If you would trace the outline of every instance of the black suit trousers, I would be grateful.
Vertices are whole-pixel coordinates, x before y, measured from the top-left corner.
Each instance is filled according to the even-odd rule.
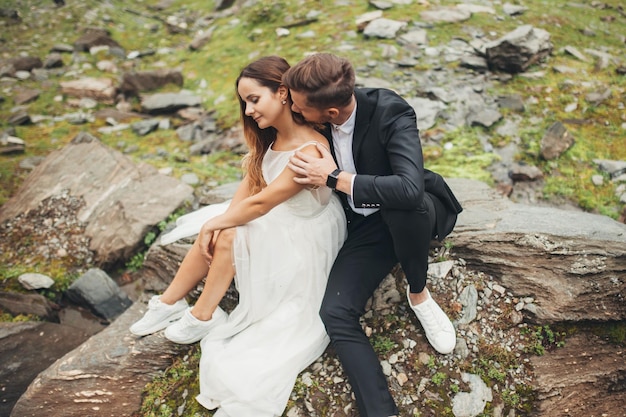
[[[365,312],[365,305],[383,279],[400,260],[403,268],[411,274],[405,273],[412,289],[418,293],[425,286],[429,246],[432,233],[433,210],[409,211],[383,210],[366,217],[350,212],[348,216],[348,236],[333,265],[321,307],[320,314],[331,340],[332,345],[342,364],[354,392],[361,417],[386,417],[399,414],[389,390],[387,380],[380,365],[380,361],[361,326],[360,318]]]

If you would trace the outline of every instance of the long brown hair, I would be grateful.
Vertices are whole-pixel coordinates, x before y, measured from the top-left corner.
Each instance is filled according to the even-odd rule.
[[[271,126],[261,130],[252,117],[245,114],[246,105],[242,98],[237,94],[240,105],[240,113],[243,126],[244,137],[248,147],[248,153],[243,157],[242,165],[250,180],[250,188],[251,194],[256,194],[266,186],[262,173],[262,160],[272,142],[276,139],[277,133],[276,129]],[[247,65],[241,72],[235,83],[237,89],[240,79],[245,78],[254,79],[261,85],[270,89],[274,94],[282,84],[282,76],[290,67],[286,60],[277,56],[265,56]],[[291,111],[293,120],[299,124],[305,124],[304,120],[300,114]],[[286,105],[291,106],[291,99],[288,95]]]

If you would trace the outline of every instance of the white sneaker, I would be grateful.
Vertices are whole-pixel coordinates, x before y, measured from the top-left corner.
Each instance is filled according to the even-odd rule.
[[[166,328],[164,334],[166,338],[173,342],[181,344],[190,344],[200,340],[209,333],[212,328],[226,320],[229,315],[218,306],[214,312],[210,320],[205,321],[197,319],[191,312],[191,308],[187,309],[180,320],[172,324]]]
[[[428,293],[429,299],[426,301],[417,305],[412,305],[409,296],[409,288],[407,285],[407,298],[409,305],[416,315],[422,326],[429,342],[435,350],[442,354],[446,354],[450,353],[454,350],[456,343],[456,338],[454,326],[450,320],[440,307]]]
[[[188,308],[188,304],[184,298],[171,305],[161,302],[159,296],[155,295],[150,300],[148,304],[148,309],[142,318],[133,324],[129,329],[131,333],[139,336],[143,336],[154,333],[165,328],[175,321],[182,317],[184,311]]]

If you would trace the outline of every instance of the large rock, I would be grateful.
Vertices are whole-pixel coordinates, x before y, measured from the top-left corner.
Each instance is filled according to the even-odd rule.
[[[81,98],[90,98],[108,104],[114,104],[117,93],[117,89],[114,85],[113,80],[106,78],[99,78],[87,77],[81,79],[66,81],[60,83],[62,93],[71,96]]]
[[[116,41],[111,38],[111,34],[107,29],[94,27],[88,27],[80,37],[74,43],[74,49],[79,52],[87,52],[92,48],[98,46],[107,46],[111,48],[124,49]]]
[[[553,46],[550,40],[550,34],[543,29],[535,28],[531,25],[523,25],[502,37],[489,43],[485,46],[486,56],[490,70],[501,71],[513,74],[526,71],[531,66],[539,62],[551,54]]]
[[[149,382],[162,370],[171,364],[174,357],[189,346],[173,344],[165,339],[161,333],[141,338],[132,335],[128,330],[129,326],[145,312],[146,305],[142,301],[133,305],[112,324],[77,348],[71,351],[38,375],[14,406],[11,417],[46,416],[80,417],[91,416],[107,416],[116,417],[133,416],[140,407],[143,387]]]
[[[8,63],[13,67],[15,71],[32,71],[33,69],[40,68],[44,65],[43,64],[40,58],[32,56],[19,56],[21,57],[16,57],[8,60]]]
[[[449,239],[454,245],[454,252],[467,261],[468,265],[497,277],[516,297],[534,297],[534,303],[527,307],[529,313],[542,323],[591,320],[604,321],[626,320],[623,296],[626,291],[626,225],[604,216],[577,211],[570,211],[547,207],[537,207],[513,203],[483,183],[471,180],[453,179],[448,182],[464,208]]]
[[[7,312],[13,315],[25,314],[26,315],[31,314],[50,321],[58,321],[58,315],[57,311],[58,307],[42,295],[37,293],[30,293],[26,294],[8,291],[0,291],[0,310]]]
[[[129,258],[143,242],[144,235],[192,196],[192,188],[174,178],[161,174],[153,167],[147,164],[137,165],[126,156],[107,147],[94,137],[85,133],[80,133],[66,147],[49,155],[29,176],[15,195],[0,208],[0,222],[10,219],[35,207],[46,198],[66,192],[83,199],[85,203],[78,213],[79,220],[86,224],[85,234],[90,240],[90,249],[96,254],[96,263],[101,266],[109,265]]]
[[[201,98],[186,90],[182,90],[181,92],[175,93],[157,93],[150,95],[143,96],[141,99],[141,103],[142,111],[151,114],[156,114],[173,113],[181,109],[189,107],[199,107],[202,103]]]
[[[122,76],[122,81],[118,89],[125,94],[130,95],[137,95],[142,92],[155,90],[170,83],[174,84],[180,87],[183,85],[183,76],[180,70],[164,69],[157,69],[159,70],[132,72],[126,73]]]
[[[61,357],[88,339],[90,334],[74,327],[48,322],[24,322],[22,323],[0,323],[0,356],[2,360],[2,366],[0,366],[0,387],[2,387],[2,399],[0,403],[0,416],[9,416],[15,404],[34,378]],[[44,413],[43,415],[55,415]],[[21,416],[19,413],[14,416]]]
[[[531,361],[536,377],[535,384],[538,396],[538,415],[545,417],[578,416],[626,416],[624,408],[626,401],[626,359],[624,350],[595,335],[587,334],[578,334],[567,340],[564,347],[555,350],[546,355],[532,357]]]
[[[87,307],[95,314],[108,320],[113,320],[126,310],[133,303],[129,298],[108,275],[105,271],[97,268],[91,268],[75,281],[71,285],[65,293],[68,297],[79,305]]]

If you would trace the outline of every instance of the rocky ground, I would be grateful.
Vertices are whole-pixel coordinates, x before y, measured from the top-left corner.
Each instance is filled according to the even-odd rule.
[[[402,278],[389,278],[378,293],[371,310],[363,319],[364,328],[380,356],[384,372],[388,376],[401,416],[488,415],[520,415],[529,409],[533,376],[528,357],[543,343],[543,335],[536,337],[534,328],[523,322],[523,306],[533,301],[515,298],[490,277],[464,267],[462,260],[451,257],[449,261],[433,265],[434,273],[430,275],[430,287],[434,296],[455,321],[457,332],[457,346],[453,354],[443,356],[436,353],[426,342],[422,329],[408,308],[403,295],[405,284]],[[355,412],[349,385],[343,379],[340,365],[331,348],[320,360],[301,375],[298,385],[309,387],[304,397],[294,396],[294,404],[286,416],[353,416]],[[444,247],[435,251],[435,258],[442,256],[437,252],[448,252]],[[492,382],[487,386],[481,377]]]
[[[514,297],[492,277],[466,268],[462,259],[455,257],[454,247],[439,246],[432,249],[429,283],[432,294],[455,322],[458,334],[457,348],[453,354],[441,356],[429,346],[417,321],[408,308],[404,297],[405,282],[399,269],[389,276],[377,292],[368,312],[363,318],[363,325],[378,353],[403,416],[422,416],[463,415],[462,409],[482,410],[487,401],[495,416],[505,413],[520,413],[531,404],[532,369],[529,365],[529,356],[543,351],[545,344],[552,348],[556,342],[526,323],[523,316],[525,309],[533,300]],[[8,250],[26,235],[36,236],[36,251],[48,253],[68,251],[90,257],[88,242],[71,230],[82,228],[76,217],[77,202],[66,195],[43,203],[41,207],[2,225],[2,250]],[[286,416],[353,416],[355,412],[349,384],[345,381],[337,358],[330,347],[318,361],[302,373],[294,390]],[[175,367],[190,369],[189,384],[173,384],[170,394],[159,398],[165,404],[151,403],[160,414],[173,406],[186,416],[185,408],[198,409],[198,405],[189,399],[197,371],[198,350],[196,345],[187,355],[182,355]],[[118,277],[119,285],[126,285],[126,278]],[[37,234],[32,233],[33,224],[37,224]],[[486,386],[481,377],[493,382]],[[131,296],[136,298],[137,292],[128,290]],[[45,222],[37,222],[36,218],[46,218]],[[148,388],[148,397],[152,396],[152,388]],[[137,288],[131,284],[125,288]],[[184,387],[179,393],[176,387]]]
[[[425,416],[530,415],[533,407],[533,374],[530,358],[562,343],[563,335],[557,334],[547,326],[543,328],[529,324],[524,315],[533,305],[533,299],[514,296],[493,277],[467,267],[464,260],[455,255],[453,246],[437,245],[432,248],[429,272],[429,287],[433,295],[454,321],[457,332],[457,347],[451,355],[439,355],[430,347],[417,320],[409,309],[405,297],[406,283],[399,268],[389,275],[373,297],[362,323],[377,352],[402,416]],[[284,416],[337,417],[350,417],[358,415],[352,394],[333,349],[329,347],[324,355],[300,375]],[[170,370],[148,387],[142,415],[167,415],[175,410],[182,415],[211,415],[189,399],[197,393],[197,370],[200,351],[195,345],[177,360]],[[226,307],[235,302],[237,296],[231,292]],[[190,374],[181,382],[178,378],[186,372]]]

